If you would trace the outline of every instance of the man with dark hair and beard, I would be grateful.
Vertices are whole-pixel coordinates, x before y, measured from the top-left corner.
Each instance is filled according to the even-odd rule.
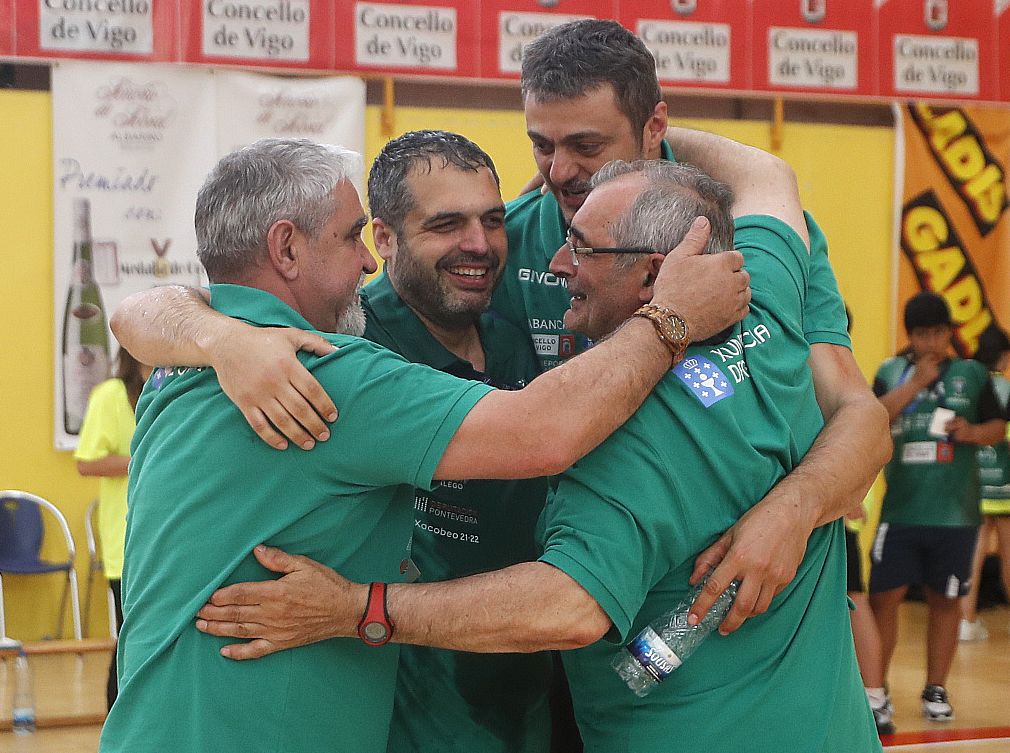
[[[372,165],[367,185],[376,251],[385,262],[385,271],[361,292],[367,324],[364,336],[415,362],[503,389],[519,389],[540,372],[527,333],[486,311],[508,255],[498,176],[491,158],[473,142],[457,134],[430,130],[410,132],[387,143]],[[452,740],[452,750],[510,753],[547,752],[552,730],[548,701],[552,672],[550,653],[479,654],[419,646],[403,646],[401,652],[388,750],[403,753],[441,749]],[[416,489],[410,558],[424,581],[438,581],[497,569],[538,557],[534,529],[547,492],[546,479],[520,480],[463,480],[444,482],[431,491]],[[432,699],[438,699],[438,713],[431,713]]]

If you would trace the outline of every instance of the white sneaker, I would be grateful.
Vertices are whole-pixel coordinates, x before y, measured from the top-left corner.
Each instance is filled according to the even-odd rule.
[[[945,688],[939,685],[927,685],[922,694],[922,705],[924,717],[930,721],[946,722],[954,719],[954,712],[949,702]]]
[[[972,622],[962,618],[959,624],[959,641],[964,642],[984,641],[988,639],[989,635],[987,630],[981,619],[976,619],[976,621]]]
[[[894,708],[889,696],[885,695],[884,701],[878,706],[874,706],[873,701],[869,701],[877,730],[879,735],[888,734],[894,734],[895,728],[893,721]]]

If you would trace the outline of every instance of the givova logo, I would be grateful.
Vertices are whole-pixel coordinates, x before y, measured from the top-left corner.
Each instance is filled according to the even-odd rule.
[[[692,357],[684,360],[673,369],[685,386],[706,408],[734,394],[733,386],[720,369],[709,360],[703,357]]]
[[[567,281],[548,271],[525,268],[518,269],[518,279],[523,282],[528,282],[536,284],[540,284],[551,287],[567,287]]]

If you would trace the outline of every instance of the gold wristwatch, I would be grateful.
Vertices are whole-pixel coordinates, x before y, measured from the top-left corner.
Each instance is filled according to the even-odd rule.
[[[674,366],[681,360],[690,342],[689,332],[687,324],[681,316],[671,309],[648,302],[636,310],[633,316],[639,316],[650,320],[653,324],[660,339],[670,351]]]

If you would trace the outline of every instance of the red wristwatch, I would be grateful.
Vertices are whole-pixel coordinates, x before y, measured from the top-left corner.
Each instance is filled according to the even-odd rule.
[[[372,582],[369,587],[367,605],[357,628],[357,632],[362,641],[369,646],[380,646],[386,644],[392,637],[395,625],[388,615],[386,603],[386,583]]]

